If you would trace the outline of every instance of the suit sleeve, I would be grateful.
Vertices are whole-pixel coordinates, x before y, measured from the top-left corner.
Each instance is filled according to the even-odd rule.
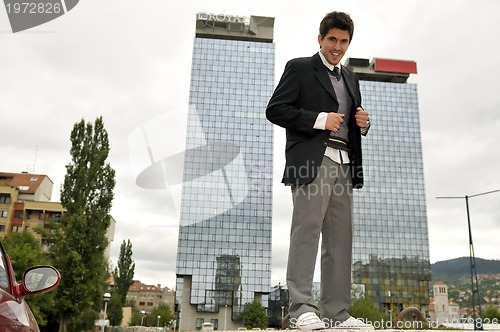
[[[356,77],[356,96],[359,102],[358,101],[359,105],[356,107],[360,107],[364,109],[364,108],[362,105],[362,98],[360,88],[359,80]],[[364,128],[360,128],[360,132],[362,136],[366,136],[367,135],[371,125],[370,119],[368,119],[368,122],[366,127]]]
[[[319,112],[316,112],[298,107],[300,97],[301,81],[300,76],[293,61],[289,61],[286,65],[282,76],[268,104],[266,111],[266,117],[271,122],[287,129],[311,133]]]

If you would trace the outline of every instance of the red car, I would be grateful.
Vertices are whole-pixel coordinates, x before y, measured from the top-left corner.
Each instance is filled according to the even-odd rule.
[[[60,279],[60,274],[58,270],[51,266],[36,266],[28,268],[23,274],[22,283],[18,284],[15,279],[13,268],[2,244],[0,242],[0,332],[39,332],[39,327],[28,305],[24,300],[25,295],[42,293],[50,291],[58,286]]]

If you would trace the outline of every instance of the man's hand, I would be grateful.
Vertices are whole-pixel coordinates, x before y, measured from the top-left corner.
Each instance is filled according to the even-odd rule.
[[[330,131],[337,132],[340,128],[340,126],[343,121],[344,114],[334,113],[335,112],[332,112],[328,113],[327,118],[325,125],[325,129],[328,130],[332,130]]]
[[[356,111],[355,117],[356,123],[360,128],[365,128],[367,125],[369,116],[368,113],[363,108],[359,107],[358,107]]]

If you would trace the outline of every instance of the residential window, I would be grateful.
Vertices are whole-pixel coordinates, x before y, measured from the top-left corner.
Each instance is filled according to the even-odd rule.
[[[4,210],[0,210],[0,217],[5,218],[7,218],[8,214],[8,212]]]
[[[50,218],[51,220],[55,222],[59,222],[59,221],[61,217],[61,213],[59,213],[55,212],[57,213],[52,213],[51,217]]]
[[[10,202],[10,196],[8,195],[0,195],[0,204],[9,204]]]
[[[22,231],[22,227],[20,226],[12,226],[12,231],[13,233],[20,232]]]
[[[24,211],[22,210],[16,210],[14,214],[14,218],[19,219],[23,219],[24,217]]]

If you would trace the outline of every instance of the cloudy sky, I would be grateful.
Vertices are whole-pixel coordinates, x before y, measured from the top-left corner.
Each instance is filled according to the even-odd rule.
[[[172,202],[175,190],[146,190],[136,185],[135,181],[139,171],[151,163],[137,134],[150,131],[151,143],[164,154],[177,152],[183,146],[188,97],[196,12],[223,13],[244,16],[257,15],[275,17],[276,83],[287,60],[294,57],[311,55],[317,51],[318,25],[324,14],[335,9],[350,13],[355,23],[355,35],[346,57],[407,59],[417,61],[418,74],[410,77],[409,82],[418,84],[428,216],[431,262],[469,255],[465,199],[439,200],[436,196],[464,196],[500,189],[499,167],[500,117],[500,67],[497,62],[500,55],[499,21],[500,3],[496,0],[379,0],[304,1],[293,4],[289,1],[208,1],[192,0],[183,2],[159,0],[83,0],[68,13],[52,21],[24,32],[13,33],[4,7],[0,9],[0,171],[47,174],[54,183],[53,201],[59,201],[59,189],[65,174],[65,166],[70,160],[70,132],[74,124],[82,119],[92,121],[102,115],[110,136],[111,152],[109,161],[118,174],[112,213],[117,222],[110,258],[115,265],[121,241],[132,240],[136,272],[135,277],[146,283],[175,287],[175,262],[178,227],[178,210]],[[291,209],[289,190],[279,183],[284,163],[284,131],[275,128],[275,146],[272,284],[285,283],[285,265]],[[500,192],[469,199],[476,258],[500,259]],[[164,131],[154,126],[170,118]]]

